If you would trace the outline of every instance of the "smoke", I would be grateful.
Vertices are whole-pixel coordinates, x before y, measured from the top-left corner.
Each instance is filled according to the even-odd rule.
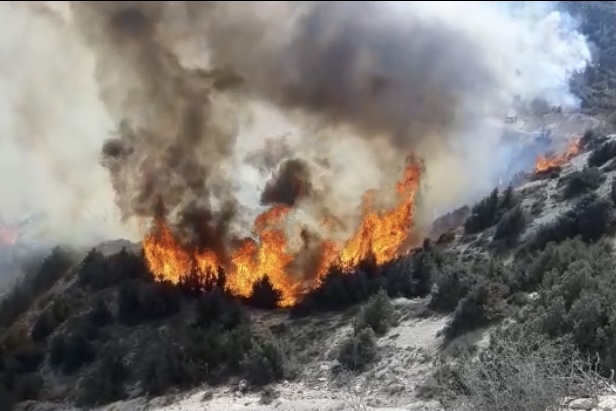
[[[37,2],[7,2],[0,5],[0,21],[3,28],[0,43],[0,88],[3,97],[0,106],[0,224],[10,227],[17,226],[20,243],[39,246],[63,243],[82,246],[110,237],[130,234],[124,227],[118,224],[107,171],[99,165],[100,147],[114,126],[113,119],[109,117],[97,97],[97,85],[92,76],[94,61],[90,51],[74,39],[61,14]]]
[[[61,238],[74,240],[79,232],[102,236],[129,235],[128,224],[165,216],[190,240],[219,250],[248,231],[259,204],[280,203],[294,206],[296,217],[313,227],[326,216],[339,222],[341,240],[356,227],[361,196],[368,188],[390,188],[399,177],[406,156],[412,152],[422,157],[426,165],[418,224],[430,222],[433,210],[450,208],[487,188],[503,164],[493,162],[492,152],[500,143],[502,117],[513,104],[541,98],[550,104],[574,107],[578,103],[568,90],[568,78],[589,64],[590,52],[574,21],[549,3],[514,2],[71,2],[65,14],[41,13],[40,1],[0,6],[4,35],[0,48],[3,59],[1,83],[5,97],[2,104],[2,172],[3,216],[23,211],[46,213],[50,230]],[[85,209],[111,216],[105,223],[85,213]],[[390,205],[394,195],[378,196],[381,205]]]
[[[293,207],[300,198],[310,195],[311,186],[310,185],[310,170],[308,165],[304,162],[298,159],[290,159],[283,162],[272,178],[267,184],[261,195],[261,204],[265,205],[274,204],[282,204]]]

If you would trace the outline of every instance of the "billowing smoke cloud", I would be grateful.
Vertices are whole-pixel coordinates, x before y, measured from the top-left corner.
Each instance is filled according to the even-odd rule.
[[[266,185],[261,195],[261,204],[265,205],[276,204],[282,204],[291,207],[295,206],[298,200],[305,196],[309,196],[311,191],[310,174],[309,166],[301,160],[297,159],[291,159],[283,161],[279,168],[275,173],[272,179]]]
[[[0,21],[3,28],[0,43],[0,87],[3,96],[0,105],[0,221],[4,229],[15,232],[19,242],[40,245],[53,245],[59,242],[74,245],[91,244],[102,239],[131,234],[119,224],[107,172],[99,163],[101,145],[113,129],[115,121],[109,117],[97,97],[98,86],[92,76],[94,62],[91,52],[72,37],[74,33],[66,26],[63,15],[38,2],[7,2],[0,5]]]
[[[317,208],[347,220],[367,182],[383,185],[392,182],[404,157],[410,152],[418,152],[428,161],[426,208],[454,203],[472,187],[479,189],[490,182],[496,165],[489,162],[501,131],[492,122],[500,120],[515,101],[542,98],[552,104],[575,105],[566,83],[571,75],[586,66],[590,55],[583,36],[576,32],[570,19],[543,3],[427,2],[128,2],[78,3],[73,4],[75,19],[99,57],[98,76],[106,103],[117,119],[130,122],[130,131],[123,133],[122,144],[132,147],[117,151],[125,156],[107,156],[124,213],[148,215],[159,196],[171,210],[183,208],[197,201],[199,207],[214,208],[213,199],[232,205],[238,175],[229,175],[228,159],[232,158],[242,122],[241,115],[251,110],[251,103],[267,101],[301,127],[294,149],[320,166],[321,182],[354,178],[363,183],[321,188]],[[175,43],[182,40],[190,53],[204,55],[211,74],[182,68]],[[339,166],[339,157],[364,158],[368,161],[347,161]]]
[[[38,207],[71,213],[66,199],[76,199],[79,206],[96,201],[111,209],[109,184],[99,167],[100,154],[111,179],[116,207],[125,222],[164,215],[192,240],[217,250],[250,227],[250,214],[259,203],[282,203],[295,206],[303,221],[316,222],[327,216],[339,221],[341,239],[357,224],[358,206],[365,189],[392,186],[408,153],[418,153],[426,163],[422,208],[428,221],[434,207],[447,208],[486,189],[501,165],[491,160],[499,141],[502,118],[513,103],[541,98],[551,104],[575,106],[566,84],[572,74],[588,65],[590,54],[584,38],[576,30],[572,20],[547,3],[511,2],[124,2],[70,2],[70,18],[60,22],[44,18],[30,8],[12,12],[37,25],[25,35],[42,48],[20,47],[26,57],[12,56],[8,86],[24,98],[9,98],[11,113],[22,113],[21,126],[9,125],[3,138],[19,153],[34,158],[39,165],[12,167],[23,175],[41,167],[48,174],[31,178],[38,182],[56,181],[57,185],[41,184]],[[6,189],[28,200],[36,198],[11,178],[14,189]],[[17,24],[13,15],[6,19],[9,28]],[[112,127],[116,136],[102,144]],[[378,198],[385,205],[392,199],[385,195]],[[18,75],[31,80],[14,83]]]

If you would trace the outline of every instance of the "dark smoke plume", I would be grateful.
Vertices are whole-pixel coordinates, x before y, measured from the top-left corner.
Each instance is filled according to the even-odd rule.
[[[281,204],[293,207],[299,199],[310,195],[311,190],[310,173],[309,166],[300,159],[291,159],[283,161],[272,178],[267,184],[261,195],[261,205]]]
[[[233,129],[218,124],[213,119],[211,98],[219,89],[230,86],[232,77],[183,68],[174,54],[159,41],[159,26],[166,4],[162,2],[72,2],[72,10],[76,23],[96,53],[98,82],[101,86],[101,97],[119,122],[117,137],[107,142],[103,148],[103,163],[110,171],[119,206],[126,218],[138,216],[154,217],[160,200],[164,204],[165,218],[175,215],[180,226],[201,233],[199,242],[206,246],[218,249],[226,234],[226,224],[233,219],[235,204],[225,187],[228,183],[220,173],[220,165],[232,152],[235,134]],[[213,199],[223,203],[218,205],[212,204]]]
[[[119,207],[127,218],[153,215],[157,199],[164,201],[167,216],[181,226],[195,222],[182,217],[189,210],[204,210],[210,233],[229,239],[229,226],[236,217],[235,188],[229,167],[238,133],[238,116],[253,102],[270,102],[315,136],[303,136],[295,149],[320,167],[321,186],[328,186],[333,178],[349,182],[312,198],[310,209],[314,221],[325,215],[347,221],[357,215],[357,202],[367,185],[391,185],[399,175],[399,166],[411,151],[423,156],[436,182],[464,164],[470,152],[454,147],[461,142],[476,142],[471,165],[478,169],[489,167],[487,130],[476,125],[489,116],[499,116],[517,94],[529,98],[551,87],[560,86],[572,69],[585,66],[585,53],[568,58],[544,51],[544,46],[521,30],[505,9],[472,3],[465,7],[469,18],[461,21],[457,5],[445,7],[425,2],[72,2],[73,18],[79,30],[97,56],[97,77],[103,101],[121,127],[115,140],[107,143],[103,151],[104,163],[110,171]],[[280,166],[278,173],[262,194],[261,202],[294,205],[313,188],[305,182],[318,173],[291,159]],[[188,69],[180,60],[174,44],[188,39],[194,53],[208,57],[208,69]],[[457,175],[458,191],[439,185],[432,192],[433,201],[450,201],[474,179]],[[530,50],[526,55],[514,54],[507,45],[513,39]],[[544,66],[527,63],[544,59],[550,62]],[[568,37],[579,48],[578,37]],[[276,165],[264,157],[270,169]]]

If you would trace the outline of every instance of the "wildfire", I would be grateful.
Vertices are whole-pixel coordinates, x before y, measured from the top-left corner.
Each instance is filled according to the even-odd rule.
[[[581,149],[581,138],[577,138],[570,141],[566,149],[561,153],[557,155],[552,156],[548,155],[542,155],[537,158],[535,166],[535,174],[544,173],[554,169],[561,166],[569,161],[579,153]]]
[[[188,273],[196,273],[201,276],[217,277],[220,267],[225,270],[227,291],[242,298],[250,296],[256,283],[266,275],[273,287],[282,294],[280,305],[286,307],[294,305],[305,292],[318,286],[332,268],[337,267],[347,273],[365,259],[372,258],[380,265],[394,259],[409,237],[413,224],[416,194],[421,174],[421,166],[415,161],[410,161],[404,171],[403,178],[395,185],[399,201],[395,207],[383,211],[375,210],[373,206],[374,191],[367,192],[362,200],[362,219],[357,231],[345,242],[341,243],[325,240],[320,245],[320,254],[316,271],[307,280],[290,274],[290,268],[296,257],[289,250],[289,241],[283,227],[291,208],[280,205],[274,205],[256,218],[252,232],[254,237],[243,240],[224,261],[212,251],[191,249],[182,246],[164,221],[156,220],[152,232],[143,240],[144,253],[150,269],[158,278],[177,283]],[[324,226],[330,225],[331,221],[325,221]]]

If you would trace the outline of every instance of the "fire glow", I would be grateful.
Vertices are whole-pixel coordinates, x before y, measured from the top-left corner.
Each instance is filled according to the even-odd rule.
[[[289,270],[296,257],[289,252],[290,240],[281,228],[292,208],[282,205],[274,205],[256,218],[252,231],[254,238],[246,238],[224,259],[210,250],[192,250],[182,246],[164,220],[156,220],[151,232],[143,241],[144,254],[150,269],[158,279],[178,284],[184,276],[192,273],[209,278],[217,278],[222,267],[226,277],[225,286],[231,294],[241,297],[250,297],[255,284],[267,276],[273,287],[281,293],[280,306],[287,307],[295,305],[304,293],[318,286],[333,267],[349,273],[363,261],[372,258],[379,265],[395,259],[408,240],[413,227],[416,195],[418,191],[422,167],[417,161],[411,160],[404,170],[403,176],[396,184],[398,203],[389,210],[375,210],[373,206],[374,191],[366,192],[362,200],[362,219],[354,233],[344,244],[325,239],[321,242],[316,272],[303,279],[299,279],[289,274]]]
[[[535,166],[535,173],[540,174],[548,172],[557,168],[568,162],[580,152],[581,148],[581,141],[580,137],[575,139],[571,140],[565,150],[561,153],[557,155],[542,155],[537,158]]]

